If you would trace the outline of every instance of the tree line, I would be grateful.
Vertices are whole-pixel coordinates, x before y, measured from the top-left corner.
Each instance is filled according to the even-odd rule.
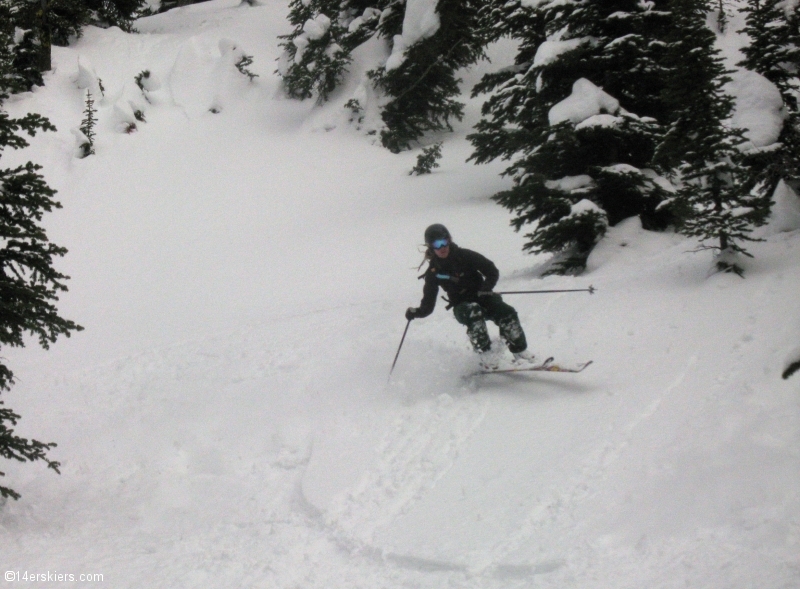
[[[570,273],[582,270],[592,249],[608,229],[624,219],[637,215],[646,229],[658,230],[672,227],[699,240],[701,249],[713,249],[718,270],[740,273],[753,229],[766,221],[775,187],[781,179],[796,187],[799,161],[797,75],[800,64],[800,30],[794,4],[783,0],[749,0],[743,9],[750,43],[744,50],[745,59],[738,65],[763,75],[780,89],[786,119],[777,143],[755,147],[746,140],[745,130],[731,127],[734,100],[725,90],[731,74],[715,46],[714,26],[728,25],[723,3],[701,0],[291,0],[289,20],[294,30],[281,39],[285,54],[279,73],[290,97],[326,102],[345,78],[354,50],[371,39],[381,40],[391,57],[367,73],[371,89],[380,98],[380,142],[393,152],[410,149],[431,134],[451,129],[451,122],[464,116],[457,71],[484,58],[487,45],[501,38],[515,39],[517,48],[513,66],[486,75],[471,93],[485,96],[482,117],[469,138],[475,150],[470,159],[479,164],[497,160],[510,162],[503,174],[513,179],[513,187],[492,197],[513,213],[512,226],[526,232],[525,250],[554,255],[551,272]],[[420,23],[413,16],[434,8],[437,21],[407,46],[407,28]],[[356,97],[346,104],[356,113],[365,106]]]

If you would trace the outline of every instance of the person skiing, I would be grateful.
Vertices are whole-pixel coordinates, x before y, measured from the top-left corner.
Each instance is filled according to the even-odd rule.
[[[469,339],[475,351],[480,354],[480,362],[483,369],[491,370],[499,367],[496,356],[491,354],[491,343],[486,325],[486,319],[493,321],[497,326],[516,362],[532,362],[534,357],[527,349],[527,341],[515,309],[503,301],[501,296],[492,291],[499,278],[499,272],[494,263],[479,253],[456,245],[446,227],[441,224],[432,224],[425,231],[424,238],[427,246],[426,259],[430,266],[420,278],[424,278],[423,296],[419,307],[409,307],[404,315],[408,321],[429,316],[434,310],[440,286],[447,294],[448,309],[452,308],[457,321],[466,326]]]

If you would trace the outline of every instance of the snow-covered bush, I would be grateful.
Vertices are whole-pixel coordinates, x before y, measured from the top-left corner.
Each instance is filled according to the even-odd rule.
[[[430,174],[434,168],[438,168],[440,164],[438,162],[442,155],[442,143],[440,142],[422,150],[422,152],[417,158],[416,166],[409,172],[409,175],[419,175]]]

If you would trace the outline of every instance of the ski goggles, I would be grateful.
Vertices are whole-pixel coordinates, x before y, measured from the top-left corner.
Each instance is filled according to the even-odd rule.
[[[434,250],[438,250],[443,248],[449,245],[449,240],[445,238],[441,239],[439,239],[432,242],[431,246]]]

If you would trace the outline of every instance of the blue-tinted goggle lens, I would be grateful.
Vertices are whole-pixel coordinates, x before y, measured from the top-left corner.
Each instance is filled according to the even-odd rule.
[[[446,239],[439,239],[434,241],[431,245],[434,250],[437,250],[445,247],[449,244],[449,240],[445,238]]]

